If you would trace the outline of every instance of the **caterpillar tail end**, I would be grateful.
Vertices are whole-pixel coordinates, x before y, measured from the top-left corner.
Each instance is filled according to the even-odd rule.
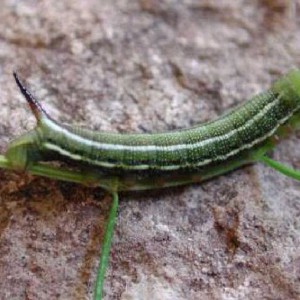
[[[45,111],[37,100],[24,85],[21,81],[17,73],[14,70],[13,75],[14,77],[17,85],[19,88],[23,96],[24,96],[28,103],[30,107],[30,108],[34,115],[38,123],[40,122],[43,117],[48,117],[47,113]]]

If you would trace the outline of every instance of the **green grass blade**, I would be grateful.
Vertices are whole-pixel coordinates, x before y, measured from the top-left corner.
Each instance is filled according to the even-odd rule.
[[[77,183],[84,184],[88,182],[88,175],[86,174],[76,172],[49,165],[38,163],[35,164],[27,167],[25,171],[33,175],[41,176],[59,180]],[[0,168],[15,170],[11,165],[7,159],[2,155],[0,155]]]
[[[290,167],[288,167],[266,156],[262,156],[257,159],[262,162],[268,166],[274,169],[287,176],[296,180],[300,181],[300,171],[294,169]]]
[[[109,214],[108,220],[106,225],[101,252],[100,260],[97,273],[96,283],[94,295],[94,300],[101,300],[102,298],[102,292],[106,269],[108,264],[109,254],[111,246],[112,238],[117,214],[118,206],[118,195],[115,191],[112,195],[112,203]]]
[[[83,184],[87,183],[87,179],[86,174],[67,170],[47,165],[41,164],[35,164],[26,170],[26,172],[29,172],[34,175],[42,176],[54,179],[59,180],[77,183]]]

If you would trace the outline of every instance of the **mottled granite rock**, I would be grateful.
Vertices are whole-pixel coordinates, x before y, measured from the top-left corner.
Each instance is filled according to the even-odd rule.
[[[11,74],[13,69],[18,69],[52,116],[64,122],[83,124],[95,129],[125,132],[154,132],[186,127],[215,117],[270,85],[271,81],[295,66],[300,66],[300,1],[214,1],[180,0],[56,1],[20,1],[2,0],[0,12],[0,101],[1,106],[0,137],[0,149],[3,153],[9,140],[34,126],[34,119],[17,90]],[[201,184],[161,191],[121,194],[121,201],[105,288],[106,299],[300,299],[300,184],[258,164]],[[91,299],[105,221],[111,200],[103,191],[0,170],[0,299]],[[300,168],[299,134],[285,141],[275,150],[274,155],[279,160]]]

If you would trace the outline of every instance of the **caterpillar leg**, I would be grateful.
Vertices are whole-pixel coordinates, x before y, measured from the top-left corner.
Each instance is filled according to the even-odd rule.
[[[101,300],[102,298],[102,292],[105,275],[106,270],[107,268],[109,256],[111,245],[113,235],[114,227],[117,215],[119,201],[118,200],[118,193],[113,191],[112,196],[112,202],[106,227],[103,240],[101,252],[100,260],[97,273],[96,284],[94,294],[94,300]]]

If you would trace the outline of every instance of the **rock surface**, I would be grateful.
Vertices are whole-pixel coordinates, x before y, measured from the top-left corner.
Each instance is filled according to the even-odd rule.
[[[11,74],[13,69],[17,69],[50,114],[60,121],[85,125],[91,128],[119,132],[154,132],[186,127],[215,117],[270,85],[272,81],[291,68],[300,65],[300,1],[269,0],[251,1],[176,0],[56,1],[20,1],[2,0],[0,12],[0,97],[1,110],[0,133],[0,151],[4,152],[9,141],[34,126],[34,120],[16,87]],[[105,299],[173,299],[300,299],[300,184],[261,165],[257,164],[207,182],[179,188],[143,193],[130,193],[122,195],[105,287]],[[104,226],[111,200],[103,191],[0,170],[0,299],[92,299],[93,289]],[[274,158],[300,168],[299,134],[295,135],[274,150]]]

